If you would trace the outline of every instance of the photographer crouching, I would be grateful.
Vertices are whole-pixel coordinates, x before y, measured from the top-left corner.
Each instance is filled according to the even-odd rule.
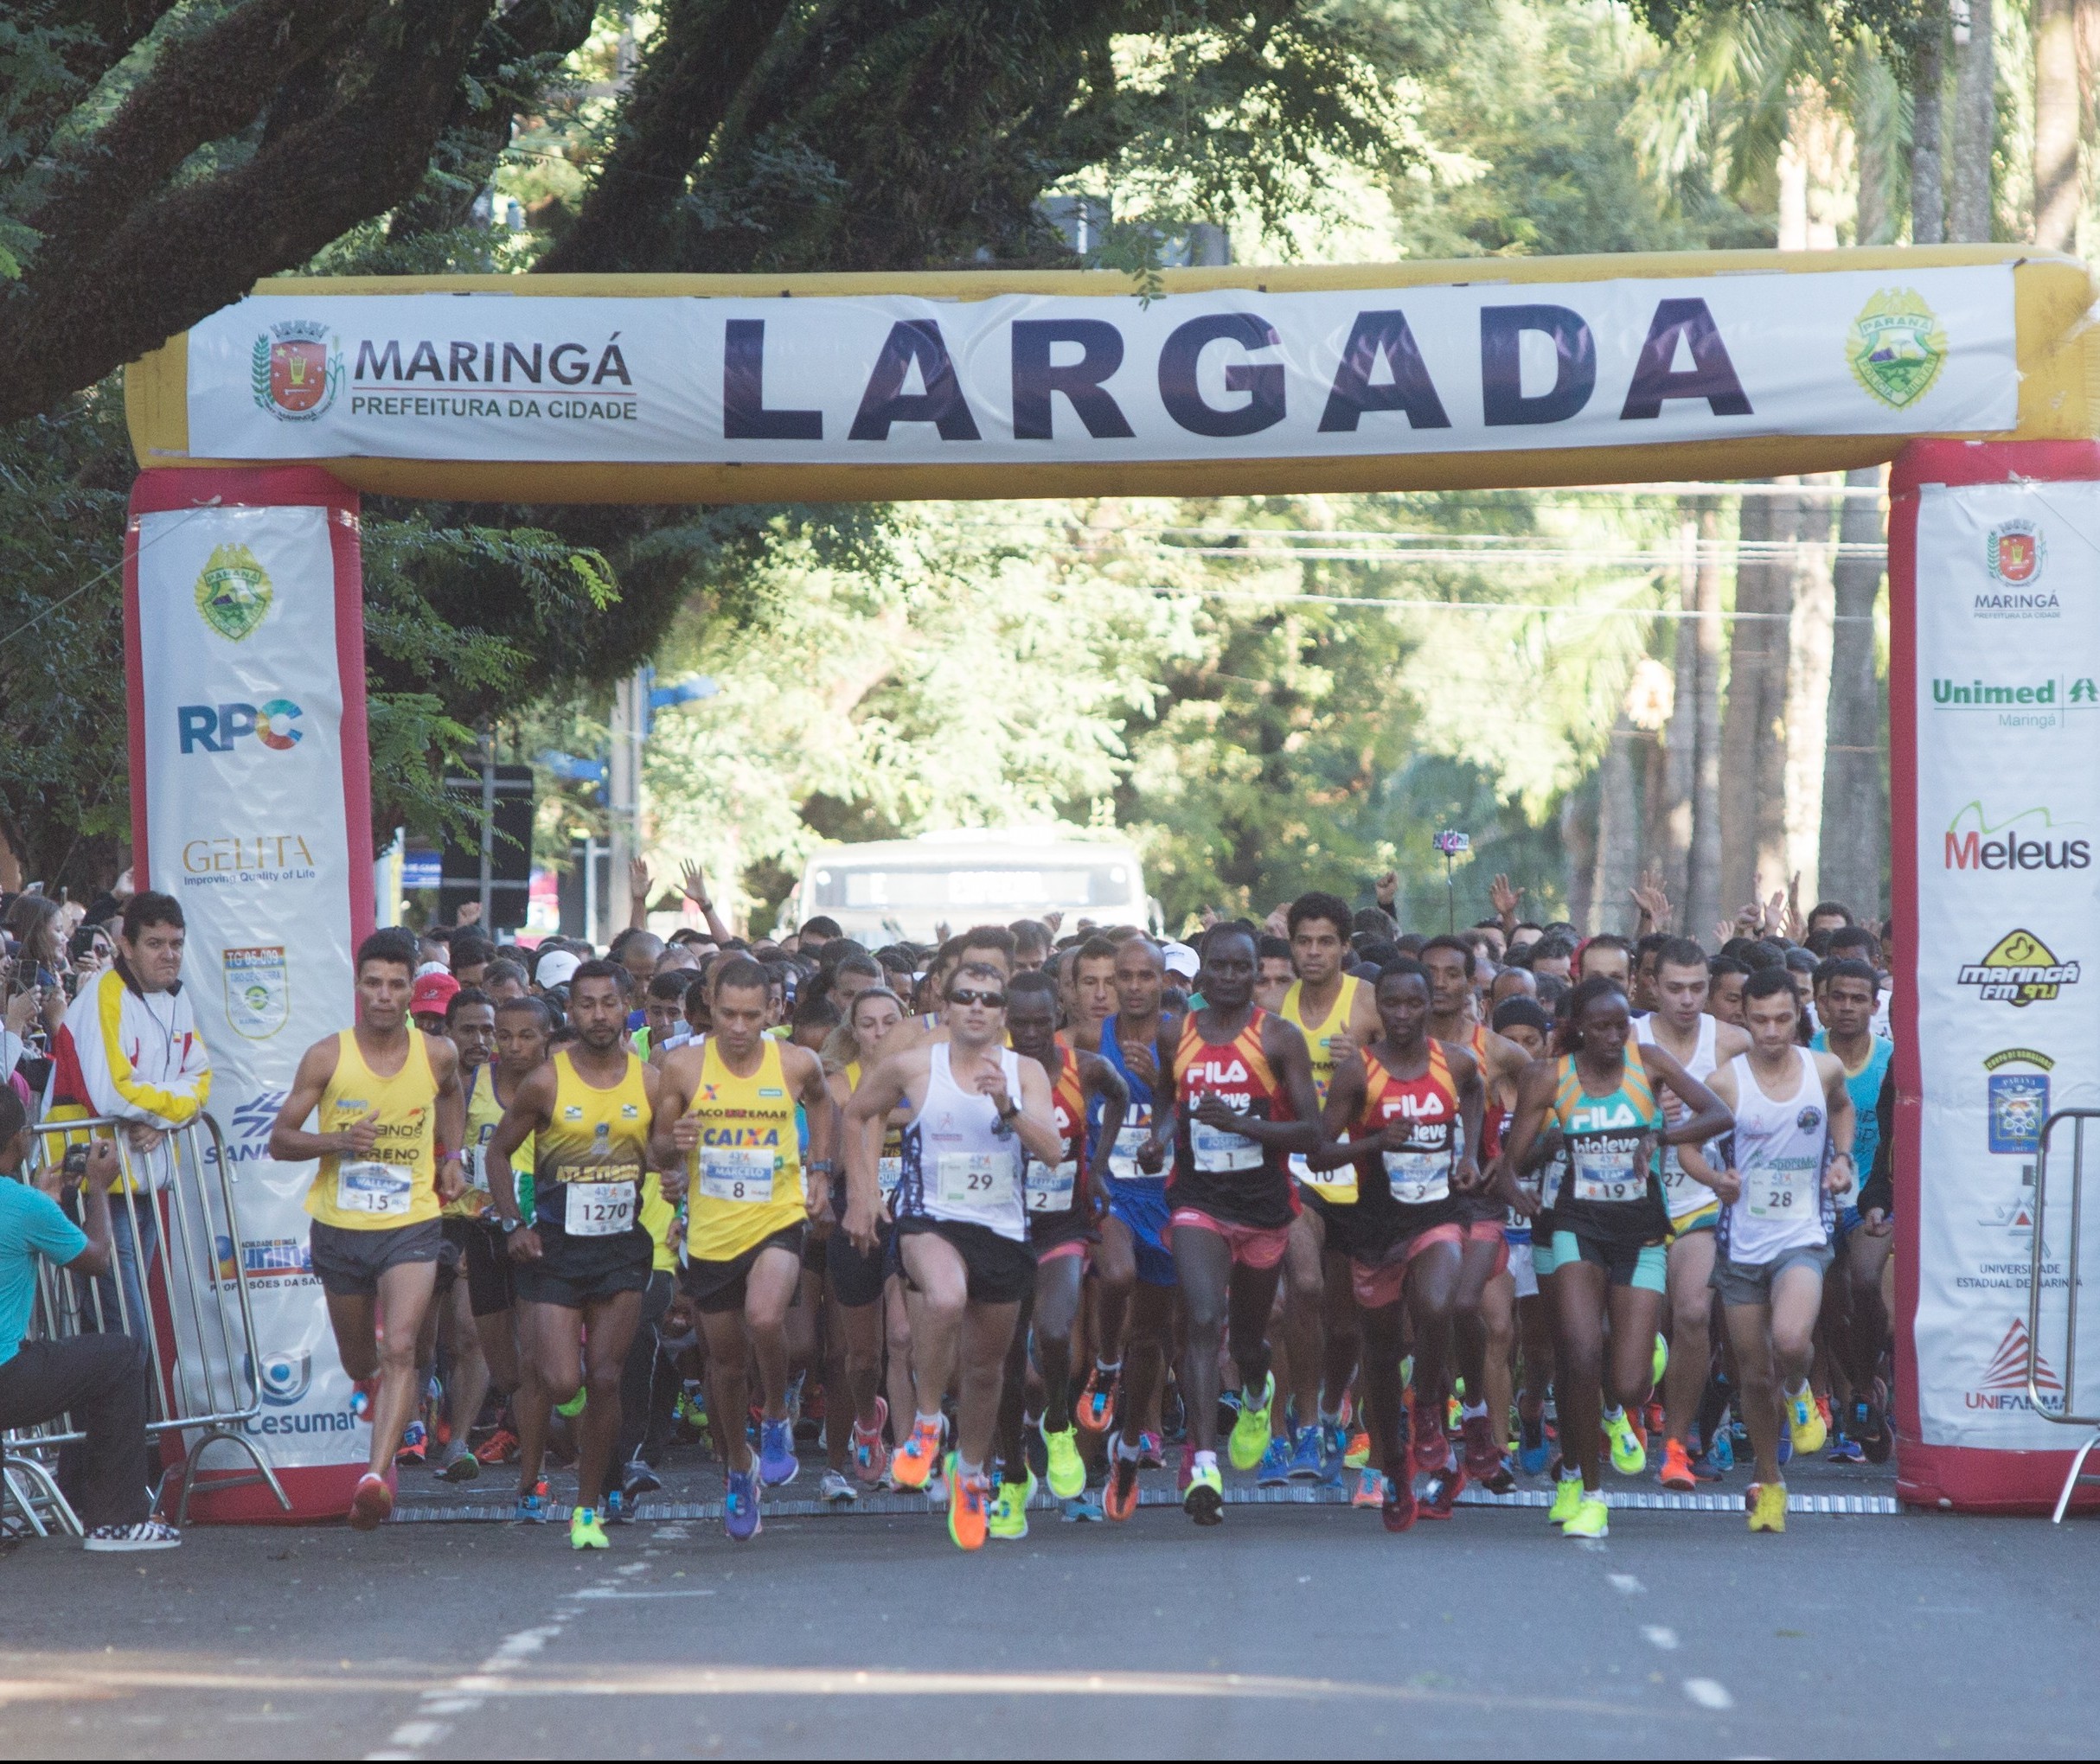
[[[65,1414],[86,1440],[61,1452],[58,1480],[86,1531],[83,1547],[96,1552],[171,1549],[181,1542],[178,1531],[151,1518],[150,1496],[139,1475],[140,1447],[145,1433],[146,1345],[132,1335],[112,1333],[56,1340],[26,1340],[37,1292],[37,1258],[91,1277],[105,1274],[112,1260],[110,1193],[122,1169],[113,1142],[101,1140],[69,1155],[59,1182],[79,1181],[85,1230],[67,1218],[56,1198],[20,1178],[30,1146],[26,1112],[13,1089],[0,1085],[0,1430],[38,1425]]]

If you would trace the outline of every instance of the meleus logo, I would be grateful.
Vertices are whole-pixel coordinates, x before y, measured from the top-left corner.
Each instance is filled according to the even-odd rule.
[[[1963,965],[1959,970],[1958,985],[1975,987],[1981,1000],[2009,1003],[2019,1008],[2058,998],[2064,987],[2077,984],[2081,975],[2078,962],[2062,962],[2034,934],[2023,929],[2008,932],[1978,962]]]
[[[1888,289],[1875,293],[1854,320],[1846,353],[1855,379],[1868,394],[1892,409],[1905,409],[1924,397],[1936,382],[1948,358],[1950,342],[1935,314],[1918,294],[1909,289]]]
[[[314,321],[295,320],[273,325],[256,337],[252,354],[252,389],[256,404],[282,420],[311,421],[321,417],[333,402],[344,376],[341,349],[327,326]]]
[[[1944,838],[1943,867],[1953,872],[2021,872],[2084,869],[2090,866],[2090,845],[2087,840],[2058,836],[2067,827],[2082,823],[2057,823],[2047,807],[2039,805],[2016,812],[1993,824],[1979,800],[1964,806],[1951,821]]]
[[[247,545],[222,543],[212,551],[195,585],[195,603],[205,623],[217,634],[236,643],[244,640],[262,623],[273,601],[272,580]]]
[[[251,735],[272,751],[289,751],[301,741],[304,732],[296,725],[304,713],[300,706],[288,700],[275,699],[259,706],[243,704],[179,706],[177,712],[180,752],[186,755],[199,750],[220,754],[233,751],[237,742]]]

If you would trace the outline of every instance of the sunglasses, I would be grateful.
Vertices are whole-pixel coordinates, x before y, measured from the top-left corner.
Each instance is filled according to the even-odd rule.
[[[1006,994],[966,989],[951,991],[945,995],[948,1003],[967,1007],[981,1007],[992,1009],[1003,1009],[1007,1004]]]

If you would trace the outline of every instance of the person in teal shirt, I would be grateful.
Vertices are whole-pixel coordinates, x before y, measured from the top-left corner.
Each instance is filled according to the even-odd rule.
[[[141,1339],[121,1333],[87,1334],[57,1339],[28,1339],[35,1307],[40,1261],[91,1277],[106,1273],[112,1260],[109,1192],[123,1173],[115,1143],[103,1138],[70,1155],[65,1178],[79,1180],[85,1229],[72,1220],[53,1195],[21,1179],[31,1141],[22,1101],[10,1087],[0,1084],[0,1430],[35,1427],[64,1415],[86,1438],[61,1454],[59,1483],[86,1531],[84,1547],[95,1552],[170,1549],[181,1542],[176,1529],[153,1519],[139,1467],[146,1426],[147,1348]]]

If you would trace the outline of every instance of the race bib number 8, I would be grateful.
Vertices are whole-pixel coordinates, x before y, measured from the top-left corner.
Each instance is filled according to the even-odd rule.
[[[1068,1211],[1073,1207],[1076,1192],[1077,1161],[1069,1160],[1054,1167],[1031,1159],[1027,1170],[1025,1183],[1027,1211],[1032,1214],[1053,1214]]]
[[[1582,1202],[1605,1203],[1634,1201],[1642,1198],[1647,1192],[1646,1173],[1636,1167],[1637,1147],[1623,1148],[1578,1145],[1573,1154],[1575,1198]]]
[[[772,1200],[777,1154],[768,1148],[709,1148],[702,1153],[701,1193],[708,1199],[735,1204],[768,1204]]]
[[[572,1237],[619,1236],[632,1229],[636,1222],[637,1183],[632,1179],[606,1181],[581,1181],[567,1184],[564,1230]]]
[[[943,1205],[965,1211],[994,1212],[1011,1208],[1015,1201],[1015,1160],[1008,1154],[942,1154],[938,1163],[938,1196]]]
[[[1189,1124],[1192,1162],[1197,1171],[1210,1173],[1235,1173],[1259,1168],[1264,1162],[1262,1147],[1244,1135],[1194,1121]]]
[[[413,1173],[407,1167],[372,1161],[345,1160],[338,1165],[336,1205],[340,1211],[376,1217],[404,1217],[412,1208],[413,1195]]]

